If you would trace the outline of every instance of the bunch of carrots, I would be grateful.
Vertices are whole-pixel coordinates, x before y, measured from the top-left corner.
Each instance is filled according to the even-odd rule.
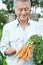
[[[26,44],[20,48],[19,48],[17,52],[16,50],[16,56],[17,54],[18,60],[17,61],[21,60],[19,59],[26,60],[28,57],[29,59],[31,55],[30,54],[30,50],[31,52],[33,42],[30,44]]]

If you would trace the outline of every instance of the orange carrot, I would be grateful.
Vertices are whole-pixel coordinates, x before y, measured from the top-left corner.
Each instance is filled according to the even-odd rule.
[[[17,55],[22,51],[23,47],[19,48],[16,52],[16,56]]]
[[[18,57],[18,58],[17,62],[18,61],[21,59],[25,60],[26,58],[30,58],[30,53],[32,46],[32,44],[27,44],[22,47],[20,48],[19,49],[16,53]]]
[[[30,49],[28,49],[27,58],[30,58]]]
[[[24,60],[28,57],[27,56],[29,48],[28,46],[26,53],[22,56],[23,61]]]
[[[20,57],[21,58],[25,53],[28,47],[28,45],[24,45],[23,49],[22,50],[18,55],[18,57]]]
[[[32,48],[32,44],[29,44],[29,46],[27,58],[30,58],[30,53]]]

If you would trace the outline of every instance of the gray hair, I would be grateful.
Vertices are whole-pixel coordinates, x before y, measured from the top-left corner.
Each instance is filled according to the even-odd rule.
[[[29,9],[31,8],[31,4],[30,0],[14,0],[13,5],[13,9],[15,9],[16,2],[19,1],[24,2],[28,1],[30,6]]]

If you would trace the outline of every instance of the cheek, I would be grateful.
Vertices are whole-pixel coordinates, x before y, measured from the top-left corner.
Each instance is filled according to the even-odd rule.
[[[30,16],[29,15],[29,13],[27,12],[23,15],[26,17]]]
[[[21,14],[18,10],[16,13],[17,16],[21,16]]]
[[[27,12],[28,17],[30,14],[30,12]]]
[[[28,14],[30,14],[29,10],[27,13]]]
[[[20,12],[16,9],[15,10],[15,14],[18,16]]]

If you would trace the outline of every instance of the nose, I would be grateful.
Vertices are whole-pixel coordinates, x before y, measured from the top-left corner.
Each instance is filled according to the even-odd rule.
[[[22,13],[22,14],[26,14],[26,12],[23,8]]]

